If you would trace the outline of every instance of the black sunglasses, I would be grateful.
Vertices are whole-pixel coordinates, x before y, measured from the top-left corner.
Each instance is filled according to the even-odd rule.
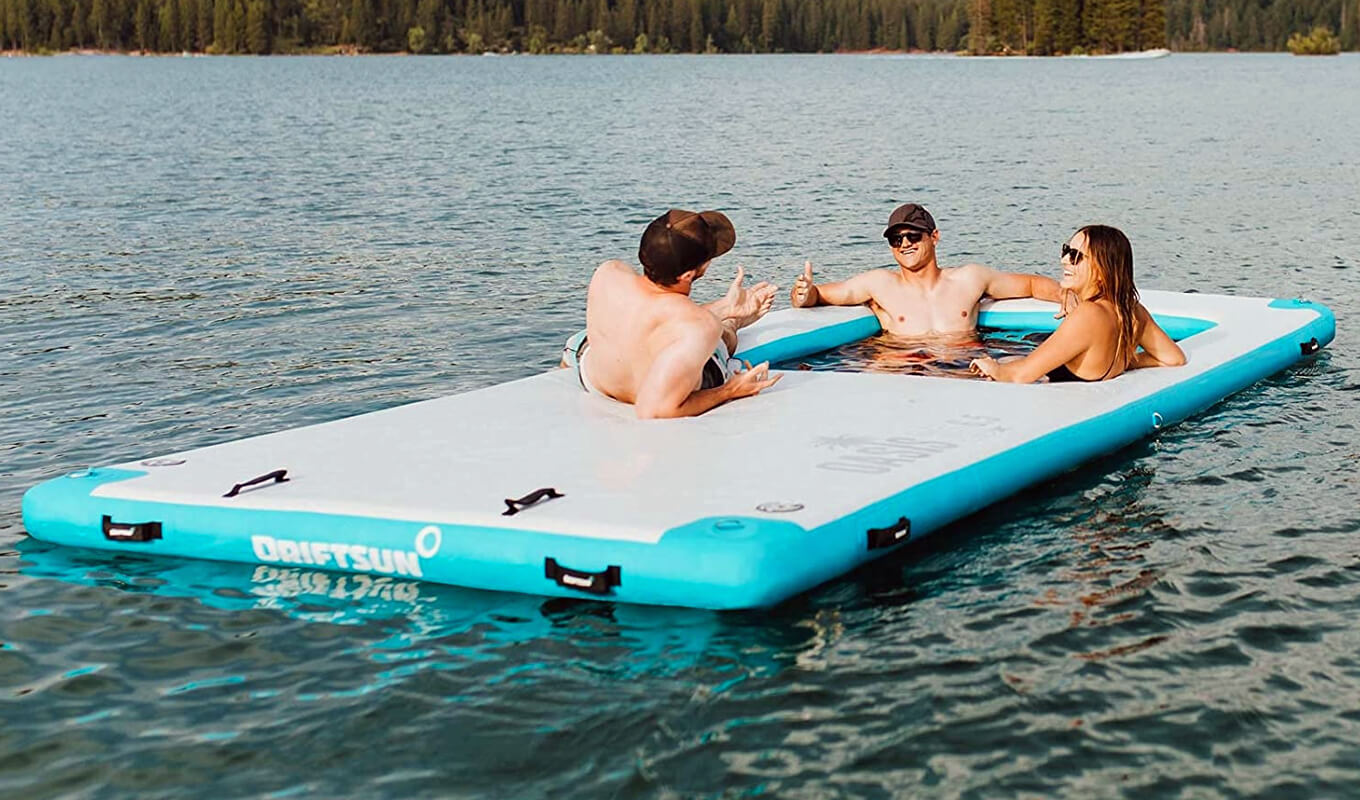
[[[1062,244],[1061,259],[1070,259],[1073,265],[1080,263],[1084,255],[1081,251],[1071,247],[1067,243]]]
[[[925,235],[925,232],[914,230],[905,231],[905,232],[889,234],[886,237],[891,247],[896,248],[900,247],[904,238],[913,245],[919,243]]]

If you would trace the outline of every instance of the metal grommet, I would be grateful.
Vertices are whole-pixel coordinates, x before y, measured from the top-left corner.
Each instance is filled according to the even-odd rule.
[[[1164,423],[1164,418],[1160,413],[1154,412],[1152,416],[1152,423],[1154,431],[1162,428]]]
[[[799,511],[803,509],[804,505],[800,503],[786,502],[764,502],[755,507],[757,511],[765,513],[789,513]]]
[[[186,459],[170,458],[156,458],[140,461],[141,466],[154,467],[176,466],[186,463]]]

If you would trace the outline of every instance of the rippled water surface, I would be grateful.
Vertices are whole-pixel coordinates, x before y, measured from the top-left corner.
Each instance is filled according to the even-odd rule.
[[[1031,352],[1049,336],[1047,332],[1030,332],[980,328],[976,333],[906,337],[883,333],[819,353],[774,365],[779,369],[837,372],[869,372],[969,379],[981,379],[970,370],[971,360],[985,356],[1001,359],[1021,357]]]
[[[156,59],[78,57],[0,60],[0,585],[0,795],[20,797],[850,796],[1349,797],[1360,780],[1360,378],[1353,310],[1360,257],[1360,57],[1179,56],[1150,62],[847,57]],[[584,285],[598,260],[633,254],[642,224],[668,205],[725,209],[740,237],[701,295],[711,298],[735,264],[786,286],[808,257],[828,279],[889,262],[880,227],[896,202],[925,202],[942,226],[941,259],[1053,273],[1060,243],[1081,223],[1110,222],[1131,233],[1142,287],[1315,299],[1336,309],[1340,333],[1331,349],[1162,434],[969,518],[878,564],[768,611],[729,614],[573,602],[267,567],[153,560],[50,548],[24,536],[18,505],[24,488],[70,469],[198,446],[494,384],[553,366],[561,339],[582,324]]]

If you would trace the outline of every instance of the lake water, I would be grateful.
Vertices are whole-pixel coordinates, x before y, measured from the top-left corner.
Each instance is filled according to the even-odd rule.
[[[261,59],[70,57],[0,61],[0,795],[20,797],[851,796],[1349,796],[1360,779],[1360,336],[1350,318],[1360,294],[1360,57],[1180,56],[1145,62],[861,56]],[[1339,336],[1330,349],[1172,429],[963,521],[881,563],[769,611],[727,614],[564,601],[266,567],[119,557],[49,547],[26,538],[18,511],[22,490],[66,470],[179,450],[490,385],[553,366],[562,339],[582,324],[585,282],[600,259],[632,256],[643,224],[668,206],[725,209],[739,237],[699,295],[711,299],[737,263],[786,287],[807,257],[826,278],[889,262],[880,228],[894,204],[923,201],[942,227],[941,258],[1056,274],[1059,246],[1078,225],[1106,221],[1130,233],[1141,287],[1316,299],[1338,312]]]
[[[975,333],[907,337],[883,333],[805,357],[774,364],[772,368],[791,370],[836,372],[868,372],[943,377],[971,380],[979,378],[971,369],[972,360],[987,355],[1000,360],[1022,357],[1031,352],[1049,336],[1048,332],[979,328]]]

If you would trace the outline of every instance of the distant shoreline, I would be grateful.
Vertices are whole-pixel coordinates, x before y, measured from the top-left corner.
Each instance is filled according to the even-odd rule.
[[[350,47],[326,47],[313,49],[261,54],[237,53],[213,53],[201,51],[180,51],[107,50],[86,48],[52,51],[0,50],[0,58],[38,58],[68,56],[102,56],[113,55],[154,58],[191,57],[285,57],[312,56],[339,57],[362,56],[395,56],[419,58],[433,56],[524,56],[535,57],[541,55],[597,56],[608,55],[695,55],[718,56],[767,55],[873,55],[944,56],[964,58],[1107,58],[1135,56],[1144,51],[1123,51],[1118,53],[1033,55],[1021,53],[989,53],[975,54],[964,51],[897,50],[882,48],[863,50],[807,51],[771,53],[691,53],[687,52],[665,53],[609,53],[563,52],[538,54],[518,51],[507,52],[487,51],[480,53],[419,54],[408,51],[381,51],[361,50]],[[1229,48],[1221,50],[1194,50],[1184,51],[1170,50],[1170,54],[1289,54],[1288,50],[1271,50],[1249,51]]]

